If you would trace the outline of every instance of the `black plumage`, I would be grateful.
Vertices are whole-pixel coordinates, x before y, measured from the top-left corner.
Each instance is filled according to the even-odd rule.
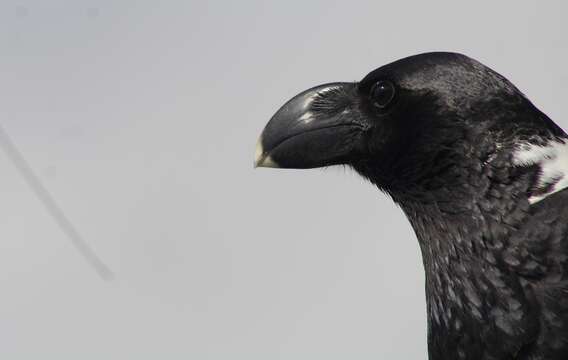
[[[269,122],[259,140],[255,162],[258,167],[309,168],[341,164],[349,165],[394,199],[407,216],[419,240],[426,277],[429,359],[568,359],[568,187],[568,149],[566,134],[505,78],[476,61],[455,53],[427,53],[403,59],[377,69],[357,83],[331,83],[307,90],[286,103]]]

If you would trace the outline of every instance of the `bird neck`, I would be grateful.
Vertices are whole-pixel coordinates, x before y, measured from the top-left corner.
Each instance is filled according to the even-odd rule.
[[[531,205],[568,186],[568,140],[558,132],[537,138],[518,139],[500,142],[498,137],[465,134],[460,141],[441,146],[415,145],[414,149],[355,164],[355,169],[392,197],[401,207],[410,221],[419,241],[425,270],[430,359],[452,358],[461,359],[503,358],[518,353],[520,344],[529,343],[534,339],[534,322],[527,318],[531,311],[531,301],[527,300],[522,281],[513,271],[516,247],[511,244],[512,234],[527,224]],[[472,145],[474,140],[478,142],[477,146]]]
[[[453,165],[453,177],[439,172],[438,186],[429,186],[428,195],[423,194],[424,185],[420,184],[412,191],[405,192],[391,191],[394,200],[398,202],[412,224],[420,244],[425,272],[429,333],[430,359],[437,359],[453,352],[455,358],[469,359],[500,358],[519,351],[520,338],[530,341],[532,322],[528,317],[531,312],[531,306],[518,275],[512,272],[511,260],[518,249],[512,243],[513,233],[527,224],[531,206],[566,187],[568,183],[568,142],[560,137],[548,141],[520,143],[499,147],[487,160],[479,163],[465,161]],[[466,353],[466,349],[476,349],[477,353]],[[502,339],[503,344],[494,344],[495,339]],[[516,339],[510,343],[504,339]]]
[[[505,358],[506,354],[516,353],[519,346],[530,333],[519,334],[515,342],[512,335],[519,329],[527,329],[530,304],[517,277],[503,264],[510,249],[509,236],[526,216],[528,205],[527,200],[507,211],[503,208],[483,209],[481,203],[473,203],[469,212],[449,213],[435,204],[403,204],[402,207],[409,219],[418,237],[424,263],[430,359],[466,359]],[[497,339],[502,339],[500,344],[496,344]]]
[[[508,241],[510,234],[521,226],[528,215],[531,197],[535,187],[539,180],[540,168],[532,164],[528,166],[512,166],[514,153],[508,149],[500,149],[497,145],[490,155],[463,157],[461,162],[456,162],[446,168],[445,172],[438,172],[435,177],[426,175],[426,180],[406,187],[404,191],[394,188],[388,189],[394,201],[400,205],[410,222],[417,236],[421,249],[427,279],[431,279],[427,286],[439,287],[436,279],[440,276],[455,278],[461,276],[465,279],[478,276],[482,272],[475,272],[481,267],[496,267],[501,259],[495,258],[509,246]],[[465,263],[472,263],[472,266],[466,266],[464,271],[458,271]]]
[[[419,241],[425,271],[430,355],[430,359],[447,358],[442,356],[453,353],[453,358],[470,359],[488,358],[486,352],[504,352],[492,354],[495,358],[503,358],[505,353],[516,353],[518,344],[514,342],[490,346],[497,339],[512,339],[511,333],[517,329],[525,329],[529,305],[518,279],[504,264],[507,254],[512,248],[509,242],[512,233],[522,225],[528,216],[530,204],[529,200],[542,172],[537,164],[514,165],[514,145],[497,145],[493,143],[479,148],[490,150],[482,153],[471,153],[468,147],[447,153],[448,157],[438,157],[433,167],[421,169],[405,179],[404,184],[399,181],[387,182],[381,177],[376,183],[400,205],[411,223]],[[504,303],[500,299],[515,299]],[[473,347],[479,353],[470,353]]]

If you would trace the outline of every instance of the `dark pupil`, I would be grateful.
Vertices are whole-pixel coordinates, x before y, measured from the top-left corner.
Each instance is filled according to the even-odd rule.
[[[390,83],[386,82],[378,82],[374,87],[372,91],[372,96],[374,101],[377,106],[381,107],[385,107],[392,99],[394,95],[394,88]]]

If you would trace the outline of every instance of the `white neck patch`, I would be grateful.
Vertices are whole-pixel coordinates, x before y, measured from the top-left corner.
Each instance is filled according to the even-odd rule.
[[[538,182],[538,188],[550,187],[546,192],[533,195],[529,198],[529,202],[533,204],[556,192],[568,187],[568,145],[567,140],[552,140],[544,146],[540,146],[528,143],[520,145],[514,155],[513,161],[515,165],[524,166],[539,165],[541,173]]]

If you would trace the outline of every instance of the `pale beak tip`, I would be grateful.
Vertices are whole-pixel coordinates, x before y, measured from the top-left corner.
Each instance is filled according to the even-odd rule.
[[[279,167],[277,163],[273,161],[273,160],[270,155],[264,153],[264,150],[262,144],[262,135],[257,142],[256,149],[255,149],[254,168],[261,167],[273,168],[277,168]]]

